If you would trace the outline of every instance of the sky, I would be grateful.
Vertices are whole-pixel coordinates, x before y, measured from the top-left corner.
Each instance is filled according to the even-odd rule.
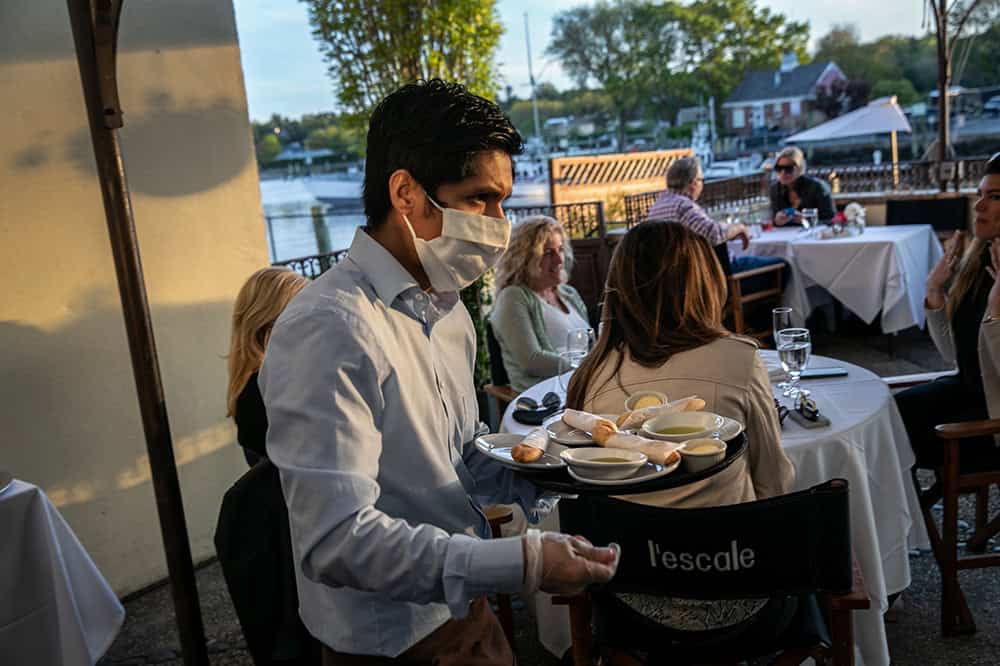
[[[234,0],[251,119],[264,120],[274,113],[289,116],[336,110],[336,102],[323,60],[309,27],[307,6],[298,0]],[[505,85],[512,85],[515,96],[526,97],[530,94],[525,33],[525,13],[528,14],[534,74],[538,82],[549,81],[561,89],[572,85],[555,60],[545,56],[553,16],[561,10],[590,3],[586,0],[498,0],[498,10],[505,29],[498,55],[499,71]],[[869,0],[758,0],[759,5],[769,7],[793,20],[810,22],[813,43],[836,23],[852,23],[859,29],[863,42],[888,34],[921,34],[922,4],[919,0],[882,0],[876,3]]]

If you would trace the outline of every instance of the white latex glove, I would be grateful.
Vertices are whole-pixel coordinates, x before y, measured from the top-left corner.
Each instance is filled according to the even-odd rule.
[[[552,594],[571,596],[578,594],[591,584],[608,582],[612,579],[616,571],[620,555],[619,547],[615,544],[603,548],[593,546],[586,538],[555,532],[540,532],[530,529],[523,539],[525,559],[525,593],[530,594],[538,590]]]

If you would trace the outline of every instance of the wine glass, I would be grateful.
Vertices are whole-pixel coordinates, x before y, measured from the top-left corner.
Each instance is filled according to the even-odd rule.
[[[774,343],[777,348],[778,336],[779,331],[793,327],[791,316],[792,316],[793,309],[789,307],[777,307],[772,310],[772,316],[773,326],[772,331]],[[786,373],[786,378],[777,384],[778,388],[783,391],[789,388],[790,384]]]
[[[805,208],[801,210],[802,224],[803,228],[807,230],[816,227],[818,222],[818,209],[814,208]]]
[[[782,394],[787,397],[797,397],[801,391],[798,387],[802,371],[807,367],[811,352],[811,341],[809,329],[800,328],[789,328],[777,332],[777,344],[779,359],[784,370],[790,377],[789,387]]]
[[[582,351],[585,356],[593,347],[595,340],[595,334],[593,328],[577,328],[568,330],[565,348],[566,351]]]
[[[567,390],[571,371],[575,370],[593,347],[595,336],[593,329],[589,328],[570,329],[567,335],[566,345],[559,353],[560,358],[559,365],[559,384],[563,391],[564,397]]]

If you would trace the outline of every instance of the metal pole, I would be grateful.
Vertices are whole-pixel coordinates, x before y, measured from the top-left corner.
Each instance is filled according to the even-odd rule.
[[[897,190],[899,186],[898,146],[897,132],[893,130],[890,134],[892,165],[892,174],[893,190]]]
[[[118,102],[115,64],[118,22],[122,0],[67,0],[98,175],[100,183],[125,323],[138,400],[140,408],[184,662],[188,666],[205,666],[209,664],[193,566],[156,349],[128,190],[116,128],[122,127],[121,112]]]
[[[533,111],[534,131],[535,137],[541,137],[540,130],[539,114],[537,102],[535,79],[533,73],[531,54],[529,21],[527,11],[524,13],[526,38],[527,55],[529,71],[529,78],[531,89]]]

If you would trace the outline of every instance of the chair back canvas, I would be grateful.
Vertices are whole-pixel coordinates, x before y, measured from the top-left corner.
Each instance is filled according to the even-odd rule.
[[[605,590],[609,592],[636,592],[702,600],[760,598],[815,592],[847,592],[852,588],[853,570],[846,480],[838,479],[803,491],[756,502],[700,509],[678,509],[653,507],[599,495],[560,503],[560,512],[563,531],[584,536],[597,545],[618,543],[623,550],[617,574]]]

